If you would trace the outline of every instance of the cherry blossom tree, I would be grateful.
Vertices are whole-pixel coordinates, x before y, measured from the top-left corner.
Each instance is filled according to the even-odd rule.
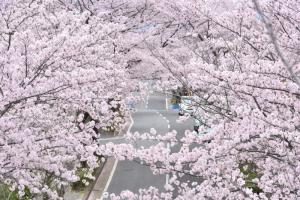
[[[209,132],[199,136],[187,131],[184,138],[179,138],[172,132],[163,137],[149,133],[128,135],[132,140],[143,139],[157,140],[161,143],[146,149],[136,149],[130,145],[118,145],[108,144],[100,150],[121,159],[141,160],[153,169],[153,173],[173,173],[172,177],[164,192],[151,187],[136,194],[126,191],[117,196],[112,195],[111,199],[299,199],[299,194],[299,53],[299,1],[285,1],[177,1],[152,1],[155,8],[168,20],[176,23],[180,29],[175,32],[168,25],[164,29],[168,34],[166,45],[159,45],[156,35],[146,40],[149,53],[168,75],[158,83],[162,90],[186,87],[197,97],[193,103],[199,112],[194,117],[201,121],[200,132]],[[180,151],[171,151],[165,146],[166,141],[181,144]],[[182,181],[181,176],[193,177],[194,183]],[[162,34],[162,26],[158,31]]]
[[[84,162],[90,167],[89,176],[98,164],[98,155],[113,156],[119,159],[128,159],[149,166],[155,174],[172,174],[164,192],[155,188],[141,189],[138,195],[126,190],[118,196],[112,194],[110,199],[295,199],[299,198],[299,88],[299,2],[295,0],[279,0],[257,1],[233,0],[229,1],[191,0],[150,0],[146,1],[120,0],[116,1],[76,0],[39,1],[31,0],[1,1],[0,33],[1,71],[0,93],[1,97],[0,114],[0,182],[9,185],[12,191],[18,191],[21,198],[29,190],[32,199],[42,194],[47,199],[56,199],[63,194],[61,187],[79,179],[75,172]],[[181,87],[188,89],[196,97],[192,102],[198,113],[193,117],[200,121],[199,135],[187,130],[184,135],[173,131],[160,136],[154,132],[127,134],[129,140],[157,140],[156,144],[148,148],[137,148],[131,144],[106,144],[99,147],[97,131],[105,127],[122,125],[129,113],[125,105],[131,91],[135,90],[138,80],[149,77],[158,79],[156,88],[166,92]],[[167,148],[166,142],[181,146],[179,150]]]
[[[126,98],[130,96],[130,91],[135,87],[135,83],[129,80],[129,75],[126,68],[127,62],[122,53],[114,48],[114,44],[121,40],[120,33],[126,28],[123,24],[112,22],[107,22],[102,12],[81,1],[76,2],[68,1],[1,1],[1,10],[0,25],[1,77],[0,90],[1,95],[0,124],[1,131],[0,142],[0,182],[9,186],[12,191],[17,191],[20,197],[24,196],[26,191],[30,190],[30,199],[42,195],[46,198],[53,199],[63,195],[63,187],[71,182],[78,181],[76,171],[84,162],[88,165],[90,170],[87,175],[91,177],[92,170],[98,166],[99,156],[95,154],[97,147],[98,130],[113,125],[118,129],[125,123],[125,119],[129,112],[125,106]],[[90,120],[85,120],[88,113]]]

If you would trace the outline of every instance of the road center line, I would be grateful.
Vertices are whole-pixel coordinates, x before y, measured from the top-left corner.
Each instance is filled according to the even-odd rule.
[[[168,172],[166,175],[166,185],[170,184],[169,183],[169,176],[170,176]],[[167,143],[167,147],[170,151],[170,143]]]
[[[149,94],[148,92],[146,99],[146,103],[145,108],[148,109],[149,99]]]
[[[168,98],[166,94],[166,109],[167,111],[169,107],[168,106]]]

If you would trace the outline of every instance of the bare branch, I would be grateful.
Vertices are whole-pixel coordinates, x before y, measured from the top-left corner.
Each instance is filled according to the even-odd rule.
[[[269,37],[270,37],[271,41],[273,44],[276,52],[292,78],[293,78],[296,84],[300,87],[300,81],[299,79],[293,71],[292,67],[285,58],[281,51],[277,42],[277,39],[273,29],[272,24],[267,21],[263,12],[261,9],[257,0],[252,0],[253,4],[254,3],[256,11],[257,11],[260,16],[262,20],[262,21],[267,29]]]

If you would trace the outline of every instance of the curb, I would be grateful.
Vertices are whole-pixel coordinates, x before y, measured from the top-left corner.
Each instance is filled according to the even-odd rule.
[[[108,181],[113,164],[114,166],[115,160],[114,158],[108,158],[105,162],[105,164],[102,169],[95,182],[94,183],[92,188],[88,193],[83,199],[86,200],[92,200],[101,199],[103,193],[105,189],[106,183]]]
[[[85,194],[83,200],[102,200],[103,198],[103,194],[107,189],[109,185],[108,183],[112,177],[118,161],[112,157],[108,157],[110,158],[106,158],[105,162],[103,164],[102,168],[100,169],[96,179],[93,184],[93,185],[89,190],[87,194]],[[130,130],[134,122],[131,115],[130,117],[123,129],[122,129],[118,135],[119,136],[123,136]]]
[[[95,182],[94,180],[90,187],[87,188],[88,192],[87,194],[86,191],[83,197],[83,200],[85,200],[89,199],[90,196],[95,187],[96,183],[97,183],[101,173],[102,173],[103,169],[104,168],[106,163],[107,163],[107,159],[105,159],[105,160],[97,170],[96,172],[96,176],[94,177],[96,177]]]

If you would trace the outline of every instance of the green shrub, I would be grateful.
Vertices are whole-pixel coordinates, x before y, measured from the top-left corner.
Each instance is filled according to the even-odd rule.
[[[72,190],[77,191],[81,191],[85,189],[87,185],[84,183],[87,182],[89,183],[93,180],[86,177],[86,176],[89,170],[87,169],[89,168],[82,167],[84,168],[79,168],[76,173],[76,174],[79,178],[79,180],[73,183],[72,184]]]
[[[252,180],[259,178],[260,176],[257,172],[257,168],[255,164],[253,163],[246,162],[242,164],[240,164],[239,168],[242,173],[243,173],[244,177],[245,183],[244,187],[251,189],[252,189],[253,192],[258,194],[262,192],[262,189],[258,187],[257,183],[256,183]]]
[[[4,199],[7,200],[30,200],[34,197],[33,196],[30,191],[28,187],[25,187],[24,192],[25,192],[24,196],[20,197],[19,196],[18,194],[19,190],[17,189],[13,191],[10,190],[8,185],[4,184],[0,184],[0,200]]]
[[[86,182],[87,183],[90,183],[94,180],[92,179],[87,177],[87,175],[89,172],[89,168],[86,161],[84,161],[80,163],[82,167],[77,169],[76,174],[79,178],[79,180],[73,183],[72,184],[72,190],[76,191],[80,191],[84,190],[87,186]],[[99,165],[103,156],[102,156],[97,156],[98,162]],[[98,168],[97,168],[93,170],[92,176],[95,176],[95,174]]]

